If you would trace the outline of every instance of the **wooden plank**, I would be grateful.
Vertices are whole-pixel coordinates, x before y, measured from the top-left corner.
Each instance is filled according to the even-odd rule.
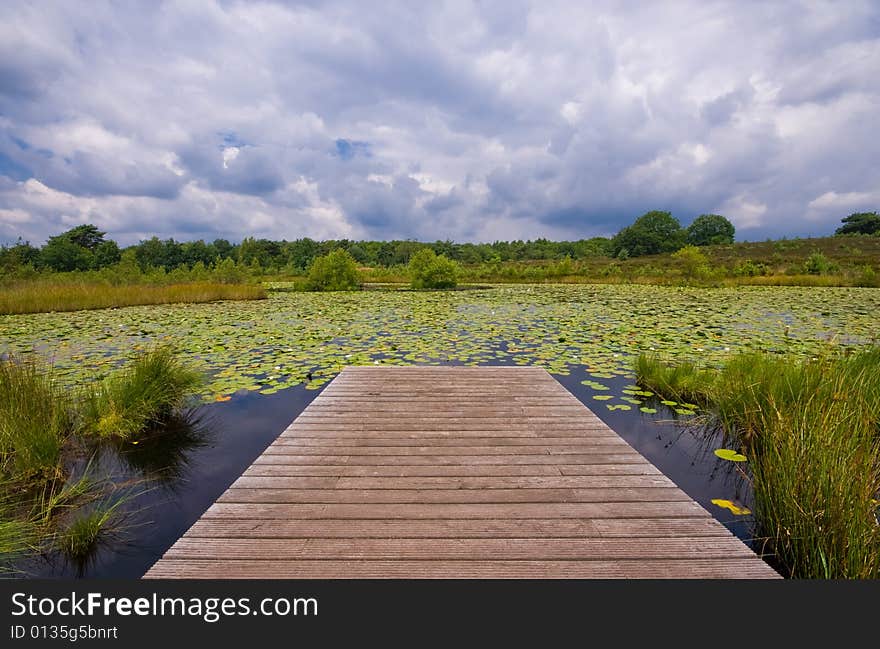
[[[589,560],[600,557],[604,560],[633,559],[646,560],[655,559],[710,558],[720,559],[754,556],[751,550],[733,536],[717,537],[637,538],[621,544],[620,540],[597,537],[573,538],[484,538],[480,539],[414,538],[359,539],[356,544],[345,538],[292,539],[260,538],[182,538],[167,554],[168,558],[185,559],[209,558],[223,560],[264,558],[271,559],[361,559],[366,560],[389,559],[453,560],[457,559],[478,560],[552,560],[575,559]]]
[[[147,573],[150,578],[303,579],[350,578],[355,579],[620,579],[624,578],[729,579],[750,579],[779,577],[764,562],[753,556],[726,560],[708,559],[614,561],[610,560],[566,561],[537,560],[525,561],[481,561],[461,560],[457,561],[383,560],[378,561],[350,560],[335,561],[295,560],[248,560],[162,559]]]
[[[625,488],[674,487],[674,483],[663,475],[637,475],[553,477],[545,476],[444,477],[398,477],[392,481],[385,477],[296,477],[243,475],[233,484],[232,488],[316,489],[356,490],[371,489],[415,489],[424,490],[443,489],[472,490],[504,488],[515,489],[576,488],[584,489],[597,488]]]
[[[464,504],[415,504],[411,503],[375,504],[346,504],[342,503],[316,504],[233,503],[217,502],[204,513],[203,518],[251,518],[255,517],[281,519],[342,519],[349,518],[382,519],[481,518],[509,518],[513,519],[546,518],[660,518],[707,517],[709,513],[693,501],[674,502],[559,503],[486,503]]]
[[[429,367],[352,367],[339,374],[148,572],[147,577],[291,578],[665,578],[777,577],[774,571],[562,387],[544,369],[523,367]]]
[[[642,457],[634,452],[608,454],[554,455],[430,455],[423,456],[409,455],[386,455],[380,456],[360,455],[355,458],[342,455],[286,454],[265,453],[255,460],[255,464],[349,464],[365,466],[430,465],[455,465],[459,464],[471,466],[484,465],[518,465],[541,464],[555,466],[560,462],[587,464],[621,464],[630,463],[639,464],[644,461]]]
[[[580,503],[655,502],[690,501],[689,497],[676,487],[617,488],[602,488],[580,489],[563,488],[425,489],[301,489],[277,488],[249,488],[231,487],[218,499],[217,503],[392,503],[442,503]]]
[[[190,538],[449,538],[577,538],[598,537],[613,538],[730,536],[729,532],[713,519],[701,518],[572,519],[434,519],[412,520],[356,519],[331,520],[267,519],[200,519],[185,535]]]
[[[328,456],[334,454],[346,456],[419,457],[440,455],[445,456],[463,455],[484,457],[502,455],[511,455],[523,457],[536,455],[545,456],[550,454],[579,455],[595,454],[604,455],[633,451],[631,447],[622,441],[613,441],[600,444],[569,446],[529,445],[507,446],[439,446],[430,445],[390,446],[367,445],[336,447],[329,447],[294,444],[273,444],[265,450],[264,455],[294,455],[300,457],[306,457],[312,455]]]

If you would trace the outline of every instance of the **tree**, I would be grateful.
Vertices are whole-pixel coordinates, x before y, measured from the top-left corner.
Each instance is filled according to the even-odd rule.
[[[687,229],[686,234],[686,240],[688,244],[695,246],[730,244],[734,243],[735,227],[728,219],[723,216],[715,214],[702,214],[695,219]]]
[[[340,247],[328,254],[317,258],[312,263],[308,272],[307,286],[310,290],[321,291],[341,291],[357,289],[360,285],[360,277],[355,259],[345,250]]]
[[[29,265],[34,267],[39,263],[40,253],[39,249],[31,245],[29,241],[24,241],[19,237],[15,245],[10,247],[0,246],[0,269],[5,273],[12,273],[18,269]]]
[[[121,252],[116,242],[112,240],[105,240],[95,247],[93,254],[93,258],[94,268],[98,269],[113,265],[119,262],[121,258]]]
[[[412,255],[409,264],[409,272],[411,280],[411,286],[418,289],[422,288],[439,289],[456,287],[459,274],[458,264],[443,255],[438,255],[430,248],[424,248]]]
[[[662,211],[651,211],[641,216],[631,225],[622,229],[613,239],[611,247],[611,256],[620,256],[623,251],[629,256],[638,256],[671,252],[680,249],[684,244],[685,234],[678,220],[672,216],[670,212]]]
[[[838,235],[857,234],[880,235],[880,215],[876,212],[864,213],[854,213],[849,216],[842,219],[843,226],[839,227],[834,234]]]
[[[63,235],[59,235],[49,239],[40,251],[40,264],[56,272],[68,272],[78,270],[87,270],[93,266],[93,253],[86,248],[75,243]]]
[[[105,232],[99,231],[97,227],[91,224],[84,224],[73,228],[58,236],[66,238],[73,243],[89,250],[94,251],[100,244],[104,243],[104,238]]]

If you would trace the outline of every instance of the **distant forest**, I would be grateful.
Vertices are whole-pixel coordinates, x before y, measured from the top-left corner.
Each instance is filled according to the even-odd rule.
[[[622,259],[654,254],[673,252],[687,245],[700,246],[733,243],[735,231],[729,220],[720,215],[708,214],[699,216],[686,229],[669,212],[653,211],[645,214],[611,238],[598,237],[573,241],[553,241],[543,238],[532,240],[497,241],[492,243],[457,243],[448,240],[425,243],[412,240],[370,241],[335,240],[317,241],[307,238],[290,241],[275,241],[249,237],[237,244],[225,240],[180,242],[155,237],[122,249],[94,225],[82,225],[52,237],[41,248],[20,240],[14,245],[0,247],[0,272],[11,273],[26,267],[38,270],[65,272],[103,269],[123,261],[138,265],[142,270],[163,268],[168,271],[183,267],[193,268],[197,263],[211,268],[228,259],[247,266],[268,271],[278,270],[305,271],[314,259],[338,248],[346,249],[360,265],[389,267],[407,264],[414,253],[425,247],[463,264],[478,264],[523,261],[606,258]],[[880,234],[880,216],[874,212],[854,214],[846,217],[836,234]]]

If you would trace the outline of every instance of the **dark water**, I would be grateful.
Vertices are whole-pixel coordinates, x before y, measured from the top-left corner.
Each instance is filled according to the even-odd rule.
[[[90,469],[97,474],[111,474],[116,483],[130,483],[131,498],[126,504],[121,529],[83,565],[75,565],[58,557],[40,557],[22,567],[28,576],[64,578],[77,577],[140,578],[320,392],[299,386],[268,395],[237,393],[230,401],[201,406],[167,432],[115,449],[103,449],[91,455]],[[676,422],[677,414],[659,403],[645,403],[658,409],[656,414],[641,413],[635,405],[630,411],[609,411],[602,402],[592,399],[594,392],[580,383],[586,368],[574,366],[570,375],[554,377],[636,449],[735,534],[748,543],[750,518],[737,516],[710,503],[712,498],[723,498],[750,505],[750,495],[728,463],[717,459],[711,452],[721,444]],[[632,379],[604,379],[613,394],[618,394]]]

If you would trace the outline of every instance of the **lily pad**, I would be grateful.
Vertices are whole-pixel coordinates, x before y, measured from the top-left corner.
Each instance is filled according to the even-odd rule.
[[[722,508],[727,509],[736,515],[747,515],[752,513],[751,510],[743,506],[737,504],[733,501],[725,499],[712,499],[711,502],[715,505]]]
[[[717,449],[713,452],[716,456],[722,459],[734,462],[747,462],[747,457],[733,450],[729,449]]]

